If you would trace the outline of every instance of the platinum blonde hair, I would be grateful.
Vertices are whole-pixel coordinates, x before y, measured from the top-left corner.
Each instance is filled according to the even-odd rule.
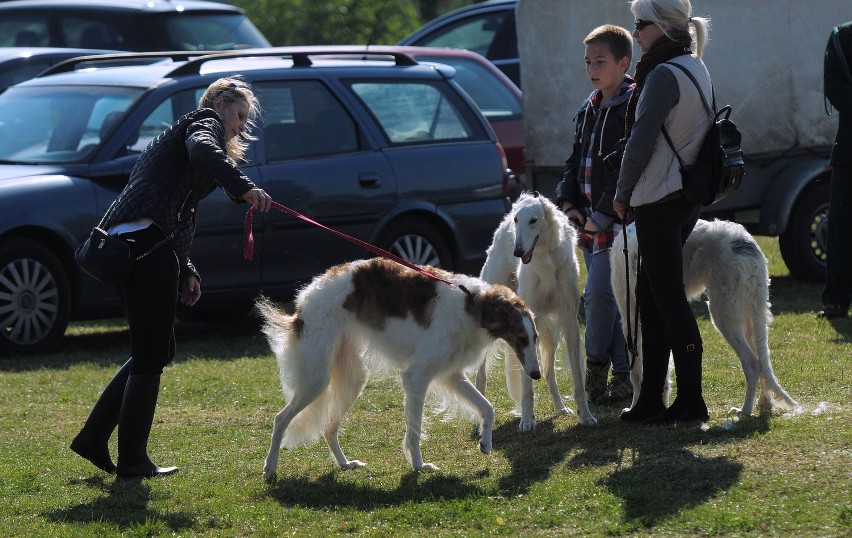
[[[214,109],[215,99],[219,96],[223,97],[223,107],[238,101],[243,101],[247,104],[249,112],[245,131],[227,142],[226,153],[229,159],[234,163],[245,160],[245,156],[250,141],[254,141],[258,138],[252,134],[260,115],[260,104],[251,87],[240,75],[218,79],[209,86],[199,100],[199,108],[207,108]]]
[[[689,0],[631,0],[631,11],[635,18],[651,21],[658,25],[667,36],[671,37],[669,31],[673,29],[689,33],[695,42],[695,55],[700,58],[706,43],[709,39],[710,19],[705,17],[692,17],[692,5]]]

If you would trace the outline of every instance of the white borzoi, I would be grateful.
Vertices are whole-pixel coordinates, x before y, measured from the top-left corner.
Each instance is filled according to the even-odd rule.
[[[589,409],[585,391],[585,362],[581,356],[580,328],[577,318],[580,300],[578,284],[579,268],[575,249],[577,234],[569,220],[552,202],[536,193],[525,192],[514,203],[510,211],[495,231],[480,277],[483,281],[516,287],[518,294],[536,315],[536,324],[539,334],[539,349],[543,373],[551,396],[556,414],[570,414],[571,410],[564,406],[557,384],[555,370],[555,353],[562,334],[573,381],[574,397],[577,405],[579,423],[592,426],[598,422]],[[522,376],[511,360],[511,353],[506,353],[506,373],[508,390],[515,403],[515,411],[520,413],[519,431],[531,431],[535,425],[533,388],[528,376]],[[476,381],[477,388],[484,394],[486,386],[486,372],[490,361],[488,357],[479,368]]]
[[[288,404],[276,415],[270,448],[263,470],[268,481],[276,474],[281,446],[293,447],[313,441],[323,435],[334,459],[343,470],[361,467],[364,463],[346,458],[338,443],[338,431],[342,417],[363,389],[371,372],[386,371],[388,367],[401,369],[406,430],[402,452],[416,471],[435,470],[435,465],[423,462],[420,446],[422,416],[428,389],[434,388],[480,418],[480,450],[487,455],[492,447],[493,407],[466,377],[465,370],[475,368],[486,348],[497,338],[507,341],[518,356],[525,372],[533,379],[541,377],[535,351],[536,334],[533,315],[513,291],[504,286],[488,284],[476,278],[431,269],[453,285],[436,280],[391,261],[375,258],[336,266],[316,278],[298,294],[295,315],[287,315],[262,298],[257,305],[264,322],[263,330],[278,361],[282,388]]]
[[[684,283],[687,296],[694,300],[704,292],[708,298],[707,305],[714,325],[738,355],[745,376],[746,390],[742,408],[732,410],[743,415],[752,415],[758,383],[761,387],[757,408],[768,412],[792,410],[800,406],[780,385],[772,369],[768,344],[768,326],[773,318],[769,308],[769,280],[766,258],[753,238],[741,225],[725,221],[710,221],[699,220],[683,247],[683,263]],[[632,323],[636,312],[627,312],[627,302],[624,255],[613,252],[611,259],[611,283],[622,318],[625,337],[628,315]],[[635,309],[635,290],[638,247],[634,224],[628,227],[628,248],[631,271],[630,309]],[[637,345],[639,352],[630,377],[634,388],[633,406],[638,399],[643,372],[641,356],[641,333],[634,327],[634,334],[640,334]],[[668,404],[670,384],[667,376],[664,394],[664,405]],[[623,238],[620,234],[613,248],[623,248]]]

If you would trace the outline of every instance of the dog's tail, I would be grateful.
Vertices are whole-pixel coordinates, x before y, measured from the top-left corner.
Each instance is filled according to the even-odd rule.
[[[761,386],[760,395],[756,406],[763,410],[791,411],[801,407],[781,386],[775,375],[771,362],[768,341],[768,329],[772,319],[769,300],[769,275],[760,275],[760,278],[766,278],[766,285],[756,286],[751,307],[751,324],[749,328],[753,338],[754,350],[759,358],[760,368],[759,381]]]
[[[365,363],[360,358],[362,350],[337,325],[336,320],[327,317],[323,326],[315,330],[307,326],[299,313],[288,315],[265,297],[261,297],[256,304],[256,308],[263,321],[262,328],[278,361],[282,391],[289,405],[304,405],[288,425],[282,440],[282,446],[294,448],[311,443],[319,439],[332,424],[339,424],[342,416],[358,396],[366,383],[367,371]]]

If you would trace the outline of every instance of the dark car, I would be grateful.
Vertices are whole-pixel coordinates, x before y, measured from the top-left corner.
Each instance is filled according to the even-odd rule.
[[[137,1],[133,0],[16,0],[0,3],[0,47],[54,47],[104,49],[131,51],[166,51],[179,50],[210,51],[269,46],[269,42],[239,8],[221,3],[195,0],[176,1],[158,0]]]
[[[33,48],[9,47],[0,49],[0,92],[13,85],[36,76],[50,67],[65,60],[79,56],[109,53],[113,53],[117,51],[103,50],[54,48]]]
[[[515,18],[515,10],[518,0],[490,0],[457,9],[434,19],[400,41],[399,45],[410,45],[434,47],[460,48],[477,52],[491,61],[505,73],[517,86],[521,88],[520,69]]]
[[[193,56],[189,53],[154,53],[139,55],[148,65],[115,66],[117,55],[99,57],[108,67],[73,70],[80,58],[59,65],[46,74],[12,87],[0,95],[0,350],[17,352],[49,348],[59,342],[69,321],[118,313],[115,291],[80,273],[72,254],[125,184],[139,153],[172,122],[195,107],[203,90],[218,77],[241,72],[256,90],[263,109],[263,124],[241,170],[279,202],[330,227],[393,252],[410,261],[478,274],[492,235],[507,208],[508,181],[506,159],[491,128],[467,93],[453,81],[454,69],[442,64],[421,64],[406,54],[362,51],[341,58],[342,52],[287,48]],[[247,307],[258,293],[289,301],[294,290],[334,264],[373,255],[351,242],[278,211],[254,216],[255,261],[242,259],[245,208],[218,191],[201,202],[192,257],[203,278],[204,294],[196,309]]]
[[[448,65],[454,68],[456,72],[453,80],[465,90],[479,107],[482,113],[489,122],[506,154],[509,167],[517,182],[515,188],[516,194],[526,186],[526,167],[524,157],[524,128],[522,93],[516,85],[489,61],[479,54],[467,50],[408,46],[370,46],[370,50],[376,52],[402,52],[421,62],[434,62]],[[364,50],[361,46],[345,46],[342,50]]]

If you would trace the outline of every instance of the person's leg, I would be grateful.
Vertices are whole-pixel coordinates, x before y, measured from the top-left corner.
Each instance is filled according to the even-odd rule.
[[[645,242],[654,241],[656,248],[654,256],[643,256],[642,263],[647,272],[650,287],[662,319],[674,360],[677,384],[677,396],[672,405],[652,421],[657,422],[668,422],[678,420],[707,420],[708,415],[701,388],[701,368],[703,344],[698,327],[683,286],[683,270],[682,247],[694,227],[700,212],[700,206],[692,206],[681,199],[651,206],[648,217],[653,217],[653,225],[645,229]]]
[[[608,327],[609,323],[606,301],[606,290],[602,287],[603,270],[609,267],[603,267],[600,260],[603,254],[594,254],[584,251],[584,259],[587,270],[587,279],[584,291],[584,308],[586,324],[585,335],[586,360],[587,364],[585,384],[586,394],[589,401],[594,402],[606,393],[610,361],[609,349],[610,345],[609,331]],[[606,278],[609,278],[607,270]]]
[[[117,426],[125,389],[130,372],[133,358],[130,358],[118,371],[104,390],[90,413],[82,429],[72,441],[70,447],[73,451],[107,473],[114,474],[117,468],[109,455],[108,440]]]
[[[147,453],[147,445],[156,408],[162,370],[174,357],[174,322],[178,287],[179,269],[176,256],[169,247],[165,246],[156,250],[135,264],[124,290],[131,340],[131,349],[134,360],[126,386],[118,423],[118,451],[117,474],[121,477],[149,477],[177,472],[177,467],[160,467],[151,461]],[[150,236],[152,228],[139,233],[137,247],[140,251],[159,240],[159,231]]]
[[[835,167],[832,171],[830,206],[828,216],[827,259],[825,287],[822,294],[824,310],[819,314],[825,317],[843,317],[847,315],[852,297],[852,167]]]
[[[629,378],[630,368],[626,356],[625,340],[622,334],[621,320],[610,281],[611,274],[610,251],[603,251],[590,256],[592,262],[587,264],[589,268],[586,290],[586,304],[593,301],[593,315],[590,319],[588,307],[586,316],[587,328],[587,338],[586,343],[590,364],[594,356],[596,364],[611,364],[613,373],[610,383],[605,388],[605,393],[595,400],[600,404],[613,404],[632,400],[632,385]],[[589,349],[589,329],[592,325],[595,341],[594,349]]]

